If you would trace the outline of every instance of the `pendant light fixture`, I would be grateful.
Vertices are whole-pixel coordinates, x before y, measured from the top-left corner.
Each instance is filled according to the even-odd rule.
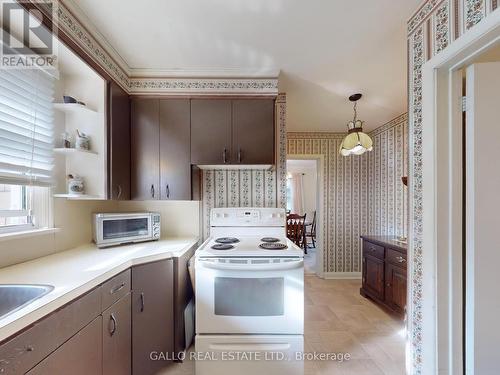
[[[349,100],[354,103],[353,107],[354,113],[354,119],[347,124],[348,130],[348,134],[341,143],[339,153],[344,156],[355,155],[360,155],[368,151],[372,151],[373,147],[373,141],[367,134],[363,132],[363,128],[364,121],[359,120],[357,117],[357,102],[363,95],[358,93],[350,96]]]

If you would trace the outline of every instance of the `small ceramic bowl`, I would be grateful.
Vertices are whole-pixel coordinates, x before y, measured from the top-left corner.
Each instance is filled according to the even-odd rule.
[[[63,96],[63,99],[64,103],[68,103],[66,104],[73,103],[77,103],[77,100],[74,98],[70,96]]]

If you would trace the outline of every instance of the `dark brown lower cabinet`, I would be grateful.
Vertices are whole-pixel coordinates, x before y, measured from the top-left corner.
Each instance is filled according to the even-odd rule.
[[[386,303],[394,310],[400,313],[404,313],[406,305],[407,281],[407,273],[406,269],[387,263],[385,273],[386,277],[385,298]]]
[[[99,316],[36,366],[26,374],[31,375],[51,375],[58,374],[87,375],[91,374],[96,375],[102,374],[102,338],[101,334],[102,326],[102,317]]]
[[[187,272],[176,271],[174,280],[174,259],[169,259],[136,266],[120,273],[90,291],[38,321],[17,334],[0,343],[0,374],[19,375],[128,375],[152,375],[172,362],[163,360],[153,361],[150,356],[156,352],[162,358],[167,355],[173,358],[175,317],[174,313],[174,286],[189,288]],[[177,292],[175,294],[184,307],[192,295],[192,289],[186,289],[186,294]],[[182,331],[178,331],[179,350],[183,349],[183,338]],[[180,260],[186,268],[188,255]],[[177,315],[181,320],[183,308],[179,307]]]
[[[169,361],[161,360],[151,360],[152,354],[159,353],[171,356],[174,350],[174,303],[173,270],[173,260],[169,259],[137,266],[132,268],[132,368],[133,375],[147,375],[154,374],[167,365]]]
[[[402,316],[405,314],[407,293],[407,253],[406,248],[402,245],[397,244],[394,240],[385,236],[362,236],[363,240],[362,275],[362,286],[360,290],[361,295],[365,296],[382,305],[396,314]]]
[[[131,323],[131,294],[129,293],[123,297],[102,313],[103,321],[102,330],[103,352],[103,375],[131,375],[131,334],[132,330]]]
[[[370,293],[379,298],[383,299],[384,295],[384,261],[380,259],[370,256],[363,256],[363,289],[370,292]]]

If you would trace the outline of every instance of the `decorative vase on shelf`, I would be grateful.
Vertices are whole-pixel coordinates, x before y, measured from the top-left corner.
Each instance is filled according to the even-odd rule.
[[[68,193],[70,194],[79,195],[83,195],[85,191],[85,188],[83,178],[77,175],[68,174]]]
[[[77,132],[75,144],[75,148],[82,150],[89,151],[90,149],[90,139],[88,135],[82,132],[80,132],[77,128]]]

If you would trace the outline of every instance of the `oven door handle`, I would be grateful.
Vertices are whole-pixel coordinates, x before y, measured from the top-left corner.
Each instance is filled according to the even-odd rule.
[[[219,270],[228,270],[251,271],[270,271],[287,270],[294,269],[302,267],[304,263],[302,259],[293,261],[276,263],[256,264],[249,263],[245,264],[223,263],[200,259],[199,262],[202,266],[207,268]]]

